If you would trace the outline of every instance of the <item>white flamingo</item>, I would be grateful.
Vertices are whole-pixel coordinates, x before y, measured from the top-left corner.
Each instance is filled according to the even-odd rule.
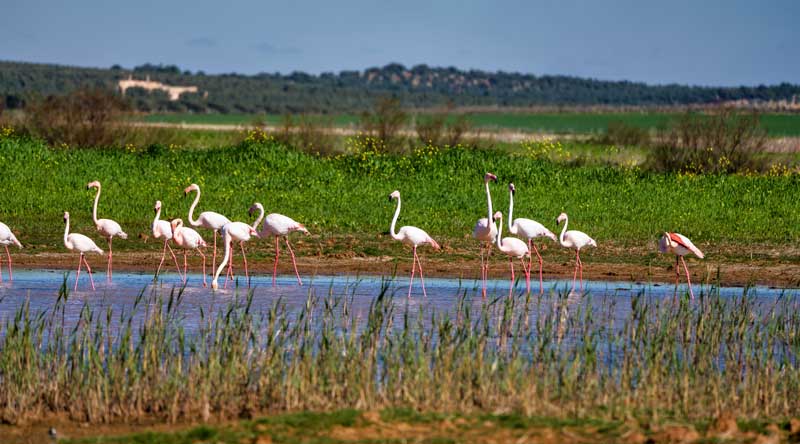
[[[187,254],[188,250],[195,250],[201,255],[203,262],[203,287],[207,287],[206,276],[206,257],[199,248],[208,246],[202,238],[194,229],[188,227],[184,227],[182,219],[175,219],[171,221],[171,226],[173,233],[173,238],[176,244],[184,250],[184,262],[183,283],[186,284],[188,276],[187,273]]]
[[[526,283],[529,283],[530,277],[531,262],[530,257],[530,252],[525,242],[515,237],[506,237],[501,240],[502,232],[502,213],[499,211],[494,214],[494,220],[498,221],[500,227],[496,236],[496,244],[498,249],[509,257],[509,262],[511,270],[511,278],[509,292],[509,297],[511,297],[513,292],[515,276],[514,271],[513,259],[516,258],[520,259],[526,278]],[[526,267],[524,259],[526,255],[530,259]],[[526,291],[530,291],[529,284]]]
[[[128,235],[124,232],[116,221],[109,219],[97,219],[97,209],[101,191],[101,185],[99,181],[94,181],[87,184],[87,189],[96,188],[97,190],[93,206],[93,218],[96,228],[107,241],[109,250],[108,254],[107,271],[107,280],[112,281],[113,263],[112,239],[116,236],[122,239],[127,239]]]
[[[389,195],[389,200],[397,199],[397,207],[391,223],[390,232],[393,239],[398,240],[413,247],[413,259],[411,277],[409,285],[408,298],[410,298],[416,264],[419,264],[420,276],[424,296],[427,297],[426,293],[421,263],[417,254],[417,246],[424,244],[429,244],[436,250],[440,249],[439,244],[424,231],[422,229],[412,226],[402,226],[399,231],[395,232],[396,223],[400,213],[401,203],[400,192],[396,190]]]
[[[705,254],[698,248],[686,237],[678,233],[665,232],[659,242],[659,250],[662,254],[670,252],[676,255],[676,262],[675,266],[676,276],[675,284],[676,290],[679,283],[680,274],[678,260],[682,263],[685,271],[691,298],[694,299],[690,275],[684,259],[685,255],[691,253],[703,260]]]
[[[529,253],[531,250],[537,254],[539,266],[540,294],[543,294],[543,260],[533,240],[540,237],[546,237],[556,241],[556,235],[549,230],[540,223],[531,219],[523,218],[513,219],[513,199],[515,192],[515,187],[513,183],[509,183],[510,200],[509,201],[509,213],[508,220],[510,233],[527,238]],[[526,283],[528,292],[530,290],[529,278]]]
[[[76,233],[69,233],[69,213],[65,212],[63,217],[65,222],[64,243],[65,247],[70,250],[76,250],[80,253],[78,269],[77,268],[74,291],[77,291],[78,281],[82,262],[86,266],[90,279],[92,290],[95,290],[90,267],[85,258],[85,253],[90,252],[95,252],[99,254],[103,254],[103,250],[98,247],[93,240],[82,234]]]
[[[486,285],[488,277],[489,259],[488,255],[491,253],[492,244],[495,240],[498,230],[492,218],[493,214],[492,203],[489,184],[490,181],[497,181],[497,176],[487,171],[484,177],[484,181],[488,204],[488,210],[487,217],[479,219],[476,223],[473,229],[473,237],[481,243],[480,252],[481,264],[482,296],[486,298]],[[488,254],[484,261],[484,251]]]
[[[273,272],[273,286],[275,286],[280,249],[279,239],[282,235],[285,239],[286,245],[290,253],[298,284],[302,286],[296,263],[295,255],[289,241],[288,235],[292,232],[299,231],[309,235],[308,231],[303,225],[284,215],[275,213],[271,213],[264,218],[264,206],[260,203],[254,203],[249,210],[250,215],[257,210],[261,213],[252,226],[254,229],[258,230],[258,226],[262,219],[264,220],[263,227],[258,233],[259,237],[265,238],[271,236],[275,236],[275,245],[276,251]]]
[[[0,223],[0,245],[4,246],[7,258],[8,263],[9,275],[9,281],[13,281],[12,262],[10,254],[7,246],[12,244],[16,246],[21,249],[23,248],[21,244],[7,225],[1,222]],[[2,262],[0,259],[0,282],[2,282]]]
[[[574,291],[575,283],[579,268],[580,270],[580,290],[582,293],[582,271],[583,267],[580,258],[579,253],[581,249],[587,246],[598,247],[595,241],[584,232],[573,230],[567,231],[568,217],[566,213],[561,213],[557,219],[557,225],[563,221],[564,225],[559,238],[560,243],[563,247],[575,249],[576,253],[576,266],[573,281],[572,291]]]
[[[226,275],[225,287],[227,288],[228,276],[232,276],[232,259],[231,254],[232,242],[235,240],[239,241],[242,253],[248,288],[250,283],[248,268],[244,247],[244,243],[250,240],[252,236],[258,236],[256,229],[245,223],[241,222],[232,222],[222,227],[222,234],[224,246],[224,256],[213,277],[211,286],[215,291],[218,287],[218,276],[227,264],[228,266],[228,271]]]
[[[184,190],[185,196],[192,191],[197,191],[196,196],[189,210],[188,219],[191,226],[198,227],[202,227],[214,231],[214,247],[212,263],[212,269],[216,268],[217,244],[217,235],[224,225],[231,222],[228,218],[218,213],[210,211],[201,212],[197,219],[193,219],[193,212],[199,201],[201,192],[198,184],[192,184]]]
[[[152,232],[155,239],[164,238],[164,246],[161,260],[157,269],[156,276],[158,276],[161,268],[165,260],[167,249],[173,257],[179,275],[183,281],[183,277],[175,254],[173,250],[169,245],[169,241],[173,238],[172,228],[170,222],[160,219],[162,205],[161,201],[156,201],[154,209],[155,213],[155,217],[152,224]]]

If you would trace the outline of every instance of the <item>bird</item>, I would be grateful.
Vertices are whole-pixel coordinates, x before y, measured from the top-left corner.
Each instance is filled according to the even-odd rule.
[[[289,241],[288,235],[292,232],[299,231],[308,235],[310,234],[303,224],[299,223],[288,217],[282,214],[272,213],[264,217],[264,206],[260,203],[256,202],[250,207],[249,212],[251,215],[256,211],[261,212],[252,226],[256,231],[263,218],[263,228],[258,232],[258,236],[264,238],[270,236],[275,236],[275,245],[276,251],[273,272],[273,279],[272,283],[275,287],[280,248],[279,243],[279,237],[283,236],[287,247],[290,253],[298,284],[302,287],[302,282],[299,275],[296,263],[295,255]]]
[[[189,210],[188,219],[191,226],[198,227],[202,227],[214,231],[214,247],[212,263],[212,269],[216,268],[217,246],[217,235],[223,226],[231,222],[228,218],[218,213],[210,211],[201,212],[197,219],[193,219],[193,212],[199,201],[201,192],[199,186],[193,183],[184,190],[185,197],[192,191],[197,191],[197,194]]]
[[[400,213],[401,205],[400,191],[396,190],[389,195],[389,201],[397,199],[397,207],[392,220],[390,228],[390,233],[393,239],[400,241],[413,247],[413,257],[411,277],[409,285],[408,298],[410,298],[416,264],[419,264],[420,278],[422,285],[424,297],[427,297],[425,288],[422,268],[421,263],[417,254],[417,248],[419,245],[430,244],[435,250],[439,250],[440,246],[434,239],[421,229],[413,226],[402,226],[399,231],[395,232],[396,223]]]
[[[12,262],[10,254],[7,246],[11,244],[16,245],[20,249],[24,248],[10,229],[5,223],[0,222],[0,245],[3,245],[5,248],[8,264],[9,274],[9,281],[13,281]],[[0,282],[2,282],[2,261],[0,261]]]
[[[487,171],[484,176],[484,181],[488,204],[488,210],[487,217],[479,219],[476,223],[473,229],[473,237],[478,240],[482,244],[480,248],[482,288],[482,297],[486,298],[486,284],[488,277],[489,260],[488,255],[491,251],[492,245],[497,235],[497,228],[492,218],[493,216],[492,202],[490,194],[489,181],[497,181],[497,176]],[[488,253],[484,261],[484,251]]]
[[[162,257],[156,272],[157,277],[165,260],[167,249],[173,257],[179,275],[183,281],[183,277],[175,254],[173,250],[169,245],[169,241],[173,238],[173,232],[170,222],[164,220],[160,220],[162,205],[161,201],[156,201],[154,209],[155,213],[155,217],[152,224],[152,232],[155,239],[164,238],[164,246],[162,254]]]
[[[184,249],[184,262],[183,283],[186,284],[187,280],[187,252],[192,249],[197,251],[201,255],[203,262],[203,288],[207,287],[206,276],[206,257],[199,248],[208,246],[202,238],[194,229],[188,227],[184,227],[182,219],[175,219],[171,221],[171,226],[173,233],[173,239],[178,246]]]
[[[87,184],[87,189],[96,188],[97,192],[95,198],[93,208],[93,218],[96,228],[107,241],[109,250],[108,254],[107,269],[107,279],[110,283],[112,279],[112,263],[113,259],[112,244],[113,237],[117,236],[123,239],[127,239],[128,235],[124,232],[116,221],[109,219],[97,219],[97,209],[101,191],[101,185],[99,181],[94,181]]]
[[[578,273],[579,268],[580,270],[580,290],[582,293],[582,271],[583,267],[580,258],[579,253],[581,249],[587,246],[597,247],[596,241],[583,232],[574,230],[567,231],[568,217],[566,213],[561,213],[556,220],[558,226],[563,221],[564,225],[559,237],[559,241],[562,247],[576,249],[576,266],[573,280],[572,291],[574,291],[575,283]]]
[[[515,278],[514,271],[513,258],[519,258],[526,276],[526,283],[529,283],[530,277],[531,264],[530,251],[524,241],[514,237],[501,238],[502,234],[502,213],[499,211],[494,214],[494,220],[498,221],[500,227],[496,236],[496,244],[498,249],[509,257],[509,262],[511,270],[511,279],[509,291],[509,297],[511,297],[513,291]],[[529,259],[527,267],[524,258],[527,256]],[[526,291],[530,291],[529,284]]]
[[[508,223],[509,221],[509,233],[527,238],[529,252],[532,251],[536,253],[539,264],[540,294],[543,294],[543,260],[536,246],[532,241],[536,238],[541,237],[546,237],[551,239],[557,241],[556,235],[549,230],[540,223],[531,219],[523,218],[513,219],[513,199],[515,192],[515,187],[513,183],[508,184],[510,194]],[[525,283],[530,291],[529,281]]]
[[[98,247],[93,240],[83,234],[75,233],[69,233],[69,221],[70,216],[68,212],[64,212],[63,218],[65,222],[64,243],[65,247],[69,250],[76,250],[80,253],[78,269],[77,268],[74,291],[77,291],[78,281],[82,262],[86,266],[90,279],[93,292],[95,289],[91,273],[91,269],[85,257],[85,253],[90,252],[94,252],[100,254],[104,254],[103,250]]]
[[[232,222],[222,227],[222,234],[224,246],[224,256],[212,279],[212,289],[216,290],[218,287],[218,277],[225,265],[228,265],[228,271],[226,277],[225,287],[227,286],[228,276],[232,276],[232,268],[230,264],[232,262],[231,253],[232,243],[234,239],[239,241],[243,257],[246,277],[249,288],[250,283],[247,262],[244,249],[244,243],[250,240],[252,236],[259,236],[255,228],[243,222]]]
[[[676,255],[676,260],[675,269],[676,273],[675,286],[677,291],[680,274],[678,264],[679,260],[683,265],[686,275],[689,289],[692,300],[694,299],[689,272],[684,259],[685,255],[691,253],[703,260],[705,254],[698,248],[686,237],[678,233],[669,232],[665,232],[659,242],[658,250],[662,253],[672,253]]]

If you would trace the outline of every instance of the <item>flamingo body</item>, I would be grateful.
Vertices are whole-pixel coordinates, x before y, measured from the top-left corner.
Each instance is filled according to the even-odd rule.
[[[676,257],[675,271],[676,271],[675,287],[677,292],[680,275],[679,262],[682,263],[685,272],[690,293],[692,300],[694,298],[689,271],[684,259],[684,255],[693,254],[701,259],[704,258],[704,253],[698,248],[686,237],[678,233],[670,232],[665,232],[659,242],[658,248],[661,253],[673,253]]]

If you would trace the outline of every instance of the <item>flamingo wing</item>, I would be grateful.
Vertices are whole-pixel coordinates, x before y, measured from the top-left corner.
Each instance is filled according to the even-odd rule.
[[[704,258],[704,253],[698,248],[686,237],[678,233],[668,233],[670,240],[675,243],[681,246],[690,251],[694,254],[699,258]]]
[[[473,229],[473,238],[477,239],[481,241],[493,241],[497,234],[497,225],[493,222],[490,223],[487,218],[480,218],[476,223]]]

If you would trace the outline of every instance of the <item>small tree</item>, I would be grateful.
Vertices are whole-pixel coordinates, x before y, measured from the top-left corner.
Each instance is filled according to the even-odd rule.
[[[408,120],[408,114],[402,109],[400,101],[396,98],[390,98],[384,97],[376,101],[372,111],[362,113],[360,121],[360,126],[362,130],[370,136],[374,138],[380,143],[375,146],[381,145],[399,152],[403,144],[403,138],[401,134],[401,130]]]

